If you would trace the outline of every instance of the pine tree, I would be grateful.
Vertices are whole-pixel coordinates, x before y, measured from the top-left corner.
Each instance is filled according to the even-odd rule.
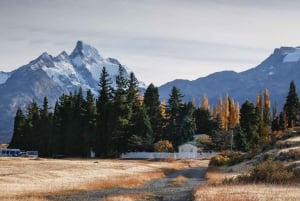
[[[64,135],[63,130],[64,124],[63,126],[64,121],[63,119],[61,106],[59,102],[57,101],[56,101],[54,109],[53,116],[52,135],[50,139],[50,144],[51,152],[54,156],[57,155],[64,155],[65,136]],[[60,98],[60,103],[62,99],[63,95],[64,96],[63,94]]]
[[[288,127],[290,128],[293,127],[298,124],[299,103],[299,100],[296,90],[296,88],[293,80],[290,84],[289,93],[288,91],[288,96],[286,97],[286,101],[284,106],[284,110],[286,114]]]
[[[38,151],[40,156],[49,157],[51,154],[50,146],[50,142],[52,131],[52,115],[49,111],[49,108],[48,101],[47,97],[44,97],[42,110],[41,108],[40,113],[41,118],[38,130],[39,134],[40,132],[41,137],[39,141]]]
[[[152,84],[150,84],[146,90],[144,96],[144,104],[146,108],[147,114],[148,114],[153,132],[154,141],[156,142],[163,139],[163,120],[161,104],[159,100],[159,95],[158,88],[156,87]]]
[[[14,120],[14,124],[13,135],[12,139],[9,145],[9,148],[15,148],[24,149],[26,148],[25,143],[26,145],[26,136],[24,131],[25,121],[25,117],[23,113],[21,108],[19,107],[18,107]]]
[[[212,117],[209,111],[210,110],[205,110],[204,108],[200,107],[195,111],[194,115],[196,123],[196,133],[200,134],[204,133],[209,134],[211,134],[214,129],[214,122]]]
[[[153,132],[151,126],[150,120],[147,114],[146,109],[144,105],[141,105],[138,110],[138,112],[134,115],[133,116],[131,121],[132,121],[131,133],[128,146],[128,150],[131,151],[150,151],[152,150],[153,136]]]
[[[183,110],[182,96],[179,89],[174,86],[173,87],[171,91],[170,98],[168,99],[168,103],[166,108],[167,128],[166,126],[167,132],[167,139],[171,141],[174,146],[175,147],[176,147],[181,143],[180,140],[181,139],[180,134],[180,129],[182,117],[182,108]]]
[[[247,100],[242,106],[241,108],[240,115],[240,124],[242,132],[244,133],[247,141],[247,144],[249,144],[249,147],[253,148],[257,146],[259,141],[258,126],[259,128],[259,115],[260,115],[258,111],[254,106],[253,103],[252,103]]]
[[[97,130],[94,145],[95,143],[95,148],[96,156],[106,157],[112,154],[112,119],[112,104],[113,92],[112,85],[111,87],[112,82],[108,73],[105,67],[103,67],[100,77],[99,85],[100,89],[99,92],[99,96],[97,100]]]
[[[126,77],[126,73],[124,68],[120,64],[119,66],[119,70],[118,74],[116,78],[117,90],[116,88],[115,96],[113,99],[113,123],[114,127],[112,132],[114,149],[114,155],[118,156],[121,153],[126,152],[128,146],[130,122],[131,117],[132,113],[130,105],[128,103],[128,92],[127,94],[128,86],[128,81]]]
[[[195,133],[196,129],[196,124],[194,116],[194,113],[195,109],[192,103],[193,102],[189,102],[186,107],[185,115],[181,123],[180,128],[180,144],[182,144],[189,141],[193,140],[193,137]]]
[[[24,149],[29,150],[38,150],[39,146],[39,143],[41,139],[41,136],[37,129],[39,125],[40,121],[40,110],[35,100],[33,100],[32,103],[29,104],[27,108],[27,112],[25,122],[26,148]]]
[[[95,151],[94,148],[95,148],[96,128],[96,118],[97,116],[95,102],[94,97],[90,89],[87,91],[86,100],[84,106],[84,119],[83,138],[83,152],[85,156],[90,156],[90,150]]]
[[[248,151],[249,149],[249,140],[247,140],[245,132],[243,131],[239,125],[237,125],[234,130],[234,142],[236,149],[243,151]]]

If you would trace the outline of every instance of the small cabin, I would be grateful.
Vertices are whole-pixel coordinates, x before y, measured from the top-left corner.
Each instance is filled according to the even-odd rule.
[[[197,146],[187,143],[183,144],[178,147],[179,153],[189,153],[187,152],[192,153],[197,153],[198,151],[198,150]]]

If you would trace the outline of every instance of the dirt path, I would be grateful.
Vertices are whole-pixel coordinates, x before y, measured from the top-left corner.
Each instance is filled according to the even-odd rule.
[[[93,200],[104,200],[102,201],[111,200],[126,200],[128,199],[120,199],[124,196],[128,196],[132,198],[127,200],[136,200],[141,201],[141,200],[152,201],[186,201],[193,200],[192,195],[193,189],[198,185],[205,182],[204,179],[204,174],[207,167],[199,162],[191,164],[189,168],[178,170],[168,174],[165,178],[157,179],[153,180],[138,188],[115,188],[103,190],[89,192],[85,192],[76,194],[59,196],[51,196],[47,199],[54,200]],[[115,197],[115,199],[110,198]]]

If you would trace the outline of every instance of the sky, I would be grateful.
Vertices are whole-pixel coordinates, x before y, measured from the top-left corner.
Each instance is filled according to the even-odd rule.
[[[0,71],[11,71],[29,62],[45,52],[55,56],[64,50],[68,53],[72,52],[78,39],[98,49],[101,56],[105,58],[114,57],[134,71],[138,79],[148,84],[153,83],[157,86],[175,79],[184,79],[193,80],[219,71],[230,70],[240,72],[256,66],[271,54],[275,48],[283,46],[300,46],[300,28],[299,24],[300,14],[300,0],[253,0],[249,1],[243,0],[50,0],[0,0]]]

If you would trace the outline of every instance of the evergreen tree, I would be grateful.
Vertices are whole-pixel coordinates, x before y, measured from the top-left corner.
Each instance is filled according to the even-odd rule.
[[[25,146],[26,142],[26,138],[24,130],[25,122],[25,117],[23,113],[21,108],[19,107],[18,107],[14,120],[14,124],[13,135],[12,139],[9,145],[9,148],[16,148],[23,149],[27,148]]]
[[[279,126],[280,130],[283,130],[287,128],[287,118],[285,112],[281,112],[279,115]]]
[[[168,103],[166,108],[167,128],[166,126],[167,132],[167,139],[171,141],[175,148],[176,147],[181,143],[180,131],[181,121],[183,117],[182,112],[183,109],[182,96],[179,89],[174,86],[173,87],[171,91],[170,98],[168,99]]]
[[[114,127],[112,133],[112,138],[114,149],[114,155],[118,156],[121,153],[126,152],[128,146],[130,123],[132,112],[130,105],[128,103],[128,96],[127,92],[128,88],[128,81],[126,77],[126,73],[124,68],[120,64],[119,67],[119,72],[116,78],[117,90],[116,88],[115,96],[113,99],[113,123]]]
[[[197,109],[194,114],[196,125],[196,133],[201,134],[205,133],[206,134],[211,134],[214,129],[214,120],[213,120],[211,115],[209,111],[210,110],[207,110],[202,107],[201,107]]]
[[[156,87],[152,84],[150,84],[146,90],[144,96],[144,104],[146,108],[148,116],[149,116],[152,130],[153,130],[154,141],[157,142],[163,138],[162,133],[163,135],[163,118],[162,113],[161,104],[159,100],[159,95],[158,88]]]
[[[48,157],[51,155],[50,144],[50,140],[52,132],[52,115],[49,111],[49,108],[48,101],[47,97],[44,97],[42,110],[41,108],[40,113],[40,115],[41,117],[39,126],[38,131],[40,133],[41,137],[40,137],[38,149],[40,157],[41,156]]]
[[[247,100],[242,106],[241,108],[240,115],[240,124],[242,132],[244,133],[248,144],[250,148],[253,148],[257,146],[259,141],[258,126],[259,128],[259,115],[260,115],[258,111],[254,106],[253,103],[252,103]]]
[[[96,116],[97,116],[95,103],[93,94],[92,94],[91,90],[89,90],[87,91],[86,100],[84,106],[84,119],[83,138],[83,152],[84,156],[90,156],[90,150],[95,151],[94,148],[95,148],[96,128]]]
[[[296,88],[293,80],[290,84],[288,95],[286,98],[286,101],[284,106],[284,110],[286,114],[287,120],[287,124],[289,128],[290,128],[298,124],[299,103],[299,100],[296,90]]]
[[[273,114],[271,126],[271,128],[273,132],[275,131],[279,131],[280,129],[279,120],[279,116],[276,105],[273,107],[273,112],[272,112]]]
[[[97,129],[96,136],[94,144],[95,144],[95,148],[96,156],[105,157],[109,155],[111,155],[112,149],[112,127],[111,129],[112,101],[113,95],[112,82],[108,73],[105,67],[103,67],[100,77],[99,86],[100,88],[99,92],[99,96],[97,100]]]
[[[150,151],[152,150],[153,136],[153,132],[151,126],[150,120],[147,114],[146,109],[144,105],[140,105],[139,109],[137,114],[133,116],[131,121],[133,122],[131,132],[133,133],[130,135],[129,144],[129,151]]]
[[[63,127],[64,120],[63,119],[61,106],[59,102],[57,101],[56,101],[53,114],[52,137],[51,135],[50,141],[51,153],[54,155],[64,155],[65,135],[64,137],[63,129],[64,125]],[[61,100],[62,100],[61,96],[60,99]]]
[[[28,150],[38,150],[39,146],[39,143],[41,139],[40,132],[39,134],[38,129],[40,121],[40,109],[34,99],[32,102],[32,103],[29,104],[27,108],[27,113],[25,121],[25,130],[26,140],[25,149]]]
[[[234,138],[234,142],[236,149],[243,151],[248,151],[249,149],[249,141],[247,140],[245,132],[241,129],[240,125],[237,125],[234,130],[234,135],[233,133]]]
[[[190,101],[186,106],[185,116],[181,122],[180,129],[180,141],[179,139],[180,144],[182,144],[189,141],[192,141],[196,130],[196,124],[194,116],[194,113],[195,109],[192,103]]]

